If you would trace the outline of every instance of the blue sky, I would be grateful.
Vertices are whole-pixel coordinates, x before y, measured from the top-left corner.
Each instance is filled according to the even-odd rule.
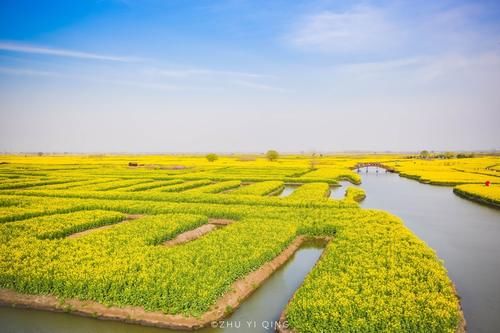
[[[403,151],[424,149],[447,150],[499,149],[500,145],[500,6],[497,1],[244,1],[107,0],[93,1],[12,1],[0,0],[0,151],[147,152],[260,152],[271,148],[291,152],[304,151],[389,150]]]

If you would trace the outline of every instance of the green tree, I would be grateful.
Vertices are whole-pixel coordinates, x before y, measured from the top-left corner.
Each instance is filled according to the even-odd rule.
[[[266,153],[266,158],[270,161],[276,161],[279,157],[279,153],[275,150],[268,150]]]
[[[446,152],[445,151],[444,156],[447,159],[451,159],[456,157],[456,154],[452,152]]]
[[[211,153],[206,155],[206,159],[210,162],[214,162],[214,161],[218,160],[218,155],[214,154],[215,153]]]
[[[424,159],[428,159],[430,157],[430,153],[426,150],[424,150],[420,152],[420,158]]]

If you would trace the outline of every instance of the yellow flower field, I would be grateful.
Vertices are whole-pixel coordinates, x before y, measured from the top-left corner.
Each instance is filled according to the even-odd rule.
[[[330,187],[343,179],[358,184],[361,179],[354,169],[358,163],[379,162],[397,170],[425,171],[447,180],[463,173],[441,163],[416,161],[400,156],[336,156],[314,157],[286,156],[272,162],[261,158],[222,157],[212,163],[198,156],[1,156],[0,172],[0,287],[28,294],[47,294],[66,299],[90,300],[113,306],[137,306],[147,310],[196,317],[211,309],[220,297],[229,291],[231,284],[274,258],[299,236],[334,236],[317,265],[310,273],[285,310],[288,321],[297,332],[360,332],[375,331],[398,332],[455,332],[461,319],[459,300],[445,269],[433,251],[404,226],[398,218],[385,212],[360,208],[358,203],[365,195],[362,188],[349,187],[343,200],[328,199]],[[200,227],[213,218],[234,220],[231,225],[214,230],[200,238],[181,245],[166,247],[161,244],[184,232]],[[495,158],[479,159],[474,163],[467,161],[461,166],[468,174],[485,176],[472,171],[494,162]],[[286,182],[299,187],[288,198],[276,196]],[[476,195],[487,196],[491,194],[478,190]],[[493,196],[497,196],[498,187],[492,186]],[[468,192],[476,188],[466,184]]]

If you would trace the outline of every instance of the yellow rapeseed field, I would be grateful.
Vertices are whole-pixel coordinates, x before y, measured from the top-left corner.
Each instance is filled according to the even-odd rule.
[[[272,162],[261,156],[223,156],[212,163],[200,156],[18,156],[0,156],[0,248],[0,287],[28,294],[45,294],[92,301],[115,306],[138,306],[147,310],[196,317],[209,310],[230,288],[232,283],[275,257],[299,236],[334,236],[318,264],[310,273],[285,310],[290,326],[299,332],[455,332],[460,322],[459,301],[445,269],[433,251],[404,226],[398,218],[384,211],[363,209],[356,203],[366,195],[362,188],[348,187],[345,199],[328,199],[329,189],[342,179],[359,185],[361,179],[354,169],[360,163],[378,163],[412,177],[419,175],[438,181],[454,180],[479,182],[458,188],[481,197],[499,197],[494,164],[499,160],[495,157],[446,161],[421,161],[398,155],[356,156],[284,156]],[[166,247],[161,244],[184,232],[201,226],[213,218],[234,220],[232,224],[183,245]],[[298,187],[289,197],[278,197],[285,183]],[[479,184],[483,176],[493,180],[494,185],[486,190]],[[71,235],[89,231],[78,238]]]

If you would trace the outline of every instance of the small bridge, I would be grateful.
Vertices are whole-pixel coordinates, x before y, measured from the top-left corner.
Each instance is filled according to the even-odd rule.
[[[361,168],[374,167],[381,168],[385,170],[385,172],[396,172],[395,169],[394,169],[379,162],[367,162],[363,163],[357,163],[353,169],[356,169],[359,173]]]

